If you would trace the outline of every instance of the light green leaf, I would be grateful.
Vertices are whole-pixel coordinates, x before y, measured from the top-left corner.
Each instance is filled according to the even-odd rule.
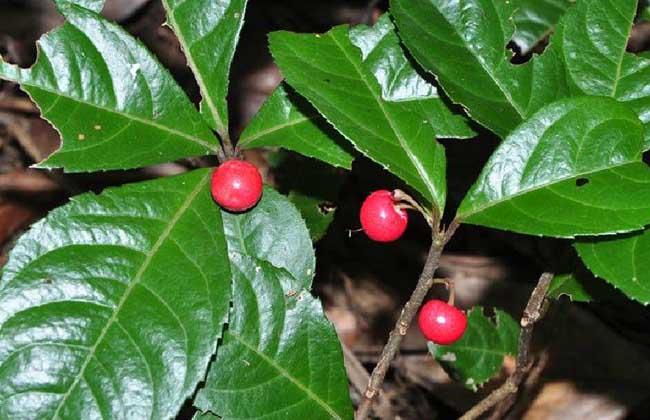
[[[521,49],[522,54],[526,54],[542,40],[552,32],[559,20],[576,0],[521,0],[513,18],[516,29],[512,39]]]
[[[50,121],[61,133],[63,146],[38,166],[44,168],[62,167],[69,172],[133,168],[216,151],[217,147],[209,128],[171,76],[142,45],[118,26],[108,22],[97,14],[75,5],[61,3],[60,7],[67,19],[66,23],[41,39],[37,63],[30,69],[22,69],[0,60],[0,77],[20,83],[22,87],[40,107],[43,117]]]
[[[268,99],[241,135],[237,145],[243,149],[273,146],[280,147],[300,153],[306,156],[318,159],[335,166],[350,169],[354,157],[346,148],[346,142],[320,115],[312,106],[297,95],[288,93],[284,86],[280,85]]]
[[[0,284],[0,419],[114,418],[172,418],[203,377],[226,319],[230,300],[230,273],[225,239],[221,227],[221,218],[210,196],[208,170],[199,170],[186,174],[107,190],[100,195],[86,194],[73,198],[71,203],[53,211],[20,239],[11,254]]]
[[[209,411],[224,419],[245,418],[285,419],[302,418],[325,419],[352,419],[352,407],[349,399],[347,380],[343,366],[341,349],[333,327],[324,316],[320,303],[309,294],[313,265],[307,271],[300,255],[308,255],[312,264],[314,257],[308,233],[296,209],[282,196],[267,188],[259,205],[250,212],[242,215],[224,214],[233,271],[233,303],[229,325],[207,378],[205,386],[198,394],[195,404],[201,411]]]
[[[607,234],[641,229],[650,222],[650,169],[641,161],[643,146],[643,126],[633,111],[614,99],[602,97],[579,97],[558,101],[545,107],[514,131],[495,151],[460,206],[457,216],[465,222],[524,233],[561,237]]]
[[[514,29],[511,19],[518,2],[498,0],[463,0],[451,2],[447,0],[391,0],[391,12],[395,18],[401,39],[419,63],[428,71],[434,74],[442,87],[454,102],[462,104],[473,118],[503,138],[522,122],[546,104],[565,96],[566,89],[561,58],[555,48],[550,48],[541,56],[534,58],[526,64],[516,66],[510,63],[511,54],[505,47],[512,37]]]
[[[550,298],[558,299],[562,296],[566,296],[573,302],[585,302],[587,303],[592,301],[592,296],[581,280],[577,278],[575,274],[564,274],[554,276],[549,287],[547,294]]]
[[[461,339],[452,345],[444,346],[437,346],[435,358],[442,363],[455,379],[460,381],[468,388],[476,390],[501,370],[505,354],[516,355],[518,345],[519,325],[511,316],[500,310],[495,310],[495,323],[485,316],[483,308],[475,307],[468,312],[468,323],[466,332]]]
[[[436,142],[434,131],[423,116],[422,101],[396,102],[385,101],[382,97],[381,88],[372,71],[362,62],[360,50],[350,42],[347,27],[339,26],[322,35],[275,32],[270,35],[270,44],[272,53],[288,83],[311,102],[328,121],[363,153],[405,181],[422,195],[424,199],[442,209],[444,205],[446,192],[444,148]]]
[[[650,77],[650,60],[625,52],[637,7],[637,0],[604,1],[600,0],[578,0],[576,6],[570,9],[559,25],[556,37],[561,48],[570,85],[574,93],[591,95],[610,96],[628,104],[634,109],[646,126],[646,144],[644,149],[650,149],[650,86],[647,82]]]
[[[453,114],[440,98],[436,88],[421,77],[404,54],[389,14],[385,13],[372,27],[365,25],[358,25],[350,28],[350,40],[362,51],[362,59],[366,67],[371,70],[381,87],[382,98],[387,101],[407,101],[416,100],[421,101],[424,116],[432,127],[438,137],[453,138],[468,138],[476,136],[462,116]]]
[[[650,233],[648,229],[630,234],[598,238],[586,238],[576,242],[575,247],[584,263],[593,273],[624,293],[630,298],[647,305],[650,301]]]
[[[163,4],[167,12],[168,22],[175,32],[184,51],[189,65],[195,76],[202,95],[201,112],[210,125],[223,137],[228,135],[228,111],[227,100],[230,68],[244,19],[247,0],[163,0]]]
[[[101,12],[104,6],[105,0],[54,0],[55,3],[65,5],[66,3],[71,4],[75,4],[92,11],[99,13]],[[65,8],[62,9],[65,10]]]

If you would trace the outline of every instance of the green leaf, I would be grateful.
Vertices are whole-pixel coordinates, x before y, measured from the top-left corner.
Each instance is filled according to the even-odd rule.
[[[20,239],[11,254],[0,284],[0,419],[30,418],[47,419],[70,418],[172,418],[202,379],[226,319],[230,298],[230,271],[220,216],[209,193],[209,171],[199,170],[186,174],[107,190],[100,195],[86,194],[73,198],[71,203],[53,211]]]
[[[358,25],[350,28],[350,41],[362,51],[362,59],[366,67],[371,70],[381,87],[382,96],[383,100],[396,102],[416,100],[420,101],[428,124],[432,127],[438,137],[453,138],[470,138],[476,135],[467,124],[464,118],[451,112],[440,98],[436,88],[421,77],[404,54],[389,14],[385,13],[372,27],[365,25]]]
[[[643,146],[643,126],[633,111],[625,105],[607,97],[579,97],[558,101],[545,107],[518,128],[498,147],[485,166],[479,178],[461,204],[457,216],[465,222],[524,233],[562,237],[607,234],[641,229],[650,222],[650,169],[641,161]]]
[[[100,14],[104,6],[105,0],[53,0],[58,4],[65,5],[66,3],[71,4],[75,4],[82,7]]]
[[[335,204],[338,199],[339,193],[345,179],[346,173],[329,165],[285,151],[279,151],[268,156],[268,160],[273,169],[274,177],[278,190],[287,195],[289,199],[297,208],[305,221],[313,242],[317,241],[323,237],[334,218],[336,210]]]
[[[647,305],[650,301],[650,234],[647,228],[645,230],[625,235],[619,235],[611,237],[593,238],[586,238],[576,242],[575,247],[586,266],[597,276],[605,280],[631,298]]]
[[[335,166],[350,169],[354,157],[346,148],[345,140],[333,129],[329,125],[311,105],[296,95],[288,93],[284,86],[280,85],[268,99],[241,135],[237,145],[244,150],[259,147],[277,146],[300,153],[306,156],[321,160]]]
[[[650,77],[650,60],[625,52],[637,7],[637,0],[604,1],[600,0],[579,0],[575,7],[571,8],[559,25],[556,37],[560,43],[569,83],[574,93],[591,95],[610,96],[628,104],[635,110],[646,126],[646,141],[645,150],[650,149],[650,88],[647,81]]]
[[[575,274],[565,274],[554,276],[549,287],[547,294],[550,298],[558,299],[562,296],[566,296],[573,302],[583,302],[587,303],[592,301],[592,296],[583,283]]]
[[[295,418],[352,419],[352,407],[349,399],[347,379],[343,366],[341,349],[334,329],[324,316],[320,303],[308,293],[313,273],[314,255],[306,228],[295,208],[281,195],[267,188],[259,205],[249,213],[237,215],[224,214],[233,271],[233,303],[229,325],[207,378],[205,387],[199,392],[195,404],[199,409],[217,414],[222,418],[252,418],[279,419]],[[310,256],[310,268],[306,270],[302,255]],[[275,247],[271,252],[269,246]]]
[[[108,22],[98,15],[81,7],[66,3],[59,4],[67,19],[66,23],[41,39],[37,62],[31,69],[25,69],[0,61],[0,77],[18,82],[39,106],[43,116],[59,130],[63,141],[62,147],[38,166],[44,168],[62,167],[69,172],[132,168],[175,160],[183,157],[206,154],[218,150],[209,129],[193,106],[171,76],[142,45],[118,26]]]
[[[452,377],[464,383],[465,387],[476,390],[502,369],[504,355],[516,355],[518,345],[519,325],[511,316],[500,310],[495,310],[495,323],[484,315],[484,309],[480,307],[474,307],[468,313],[468,323],[466,332],[461,339],[452,345],[444,346],[437,346],[435,358],[442,363],[446,370],[451,372]]]
[[[184,51],[189,65],[194,74],[203,98],[201,105],[201,112],[210,125],[223,137],[228,135],[228,112],[227,99],[230,68],[244,19],[247,0],[163,0],[163,4],[167,12],[168,22],[175,32]]]
[[[335,209],[327,205],[320,198],[294,191],[288,195],[289,200],[293,203],[300,212],[309,230],[312,241],[316,242],[322,238],[326,233],[335,215]]]
[[[352,406],[349,399],[347,378],[343,366],[341,349],[334,329],[324,316],[320,303],[305,290],[300,291],[301,285],[285,271],[242,255],[239,263],[233,269],[234,295],[234,308],[229,325],[207,378],[205,388],[199,392],[195,404],[203,411],[208,410],[226,419],[233,418],[297,419],[302,418],[327,419],[352,419]]]
[[[434,74],[442,87],[452,100],[463,105],[474,119],[503,138],[522,122],[544,105],[565,96],[566,89],[561,58],[555,48],[548,48],[544,55],[535,58],[523,65],[514,65],[509,62],[511,55],[505,47],[515,31],[511,19],[518,1],[496,0],[467,0],[451,2],[447,0],[391,0],[391,9],[402,40],[418,62],[428,71]]]
[[[558,22],[575,0],[522,0],[513,17],[516,30],[512,39],[519,47],[522,54],[526,54],[542,40],[548,36],[553,30]]]
[[[436,142],[434,129],[424,121],[422,101],[394,102],[385,101],[382,97],[381,88],[374,75],[361,59],[361,51],[350,42],[347,26],[339,26],[324,34],[298,34],[287,32],[275,32],[270,35],[271,52],[289,84],[310,101],[333,126],[354,144],[357,149],[405,181],[422,195],[425,200],[443,210],[446,194],[444,148]]]
[[[296,208],[283,196],[271,188],[265,187],[262,198],[253,210],[239,214],[235,214],[222,211],[224,227],[230,255],[241,254],[268,262],[273,266],[288,271],[304,288],[309,289],[315,270],[315,257],[311,240],[305,224]]]

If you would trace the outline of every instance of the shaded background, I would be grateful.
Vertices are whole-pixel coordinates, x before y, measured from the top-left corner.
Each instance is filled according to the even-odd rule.
[[[401,307],[413,289],[428,249],[428,226],[414,214],[405,238],[392,245],[373,244],[363,234],[351,232],[360,227],[357,216],[361,201],[372,189],[400,187],[399,181],[368,160],[358,157],[351,172],[323,168],[318,162],[289,153],[251,151],[245,156],[260,167],[267,181],[283,191],[316,192],[323,201],[319,211],[334,215],[334,221],[317,245],[318,268],[313,290],[322,298],[329,318],[335,325],[346,350],[351,395],[355,404]],[[497,409],[494,418],[533,419],[650,419],[650,312],[597,280],[587,279],[603,299],[588,305],[557,301],[536,331],[535,352],[538,358],[512,411],[506,415]],[[70,196],[89,191],[100,191],[107,186],[180,173],[197,166],[215,165],[208,159],[190,159],[133,171],[70,175],[55,171],[37,171],[28,168],[58,148],[59,137],[15,84],[0,81],[0,267],[4,264],[13,243],[23,231],[53,208],[66,203]],[[455,280],[458,305],[465,309],[477,305],[503,308],[518,320],[540,271],[569,272],[576,264],[575,254],[567,241],[534,238],[463,225],[443,255],[438,276],[447,276]],[[270,31],[284,29],[302,32],[322,32],[339,23],[373,23],[387,7],[384,0],[250,0],[245,24],[231,73],[230,114],[235,138],[282,78],[268,53],[266,38]],[[428,354],[424,339],[412,327],[387,378],[384,400],[377,405],[377,415],[386,419],[455,418],[499,385],[514,368],[514,359],[506,358],[501,374],[475,394],[452,380]],[[172,32],[162,25],[165,14],[159,0],[108,0],[103,15],[118,22],[147,45],[169,69],[195,102],[199,100],[198,89]],[[63,22],[49,0],[0,0],[0,51],[7,60],[28,67],[35,57],[35,42],[42,34]],[[470,140],[443,140],[448,153],[449,207],[454,209],[499,140],[477,126],[478,137]],[[650,26],[637,23],[628,48],[633,51],[645,50],[650,44]],[[434,288],[432,296],[446,298],[443,288]],[[329,170],[327,188],[323,189],[322,170]],[[515,56],[516,63],[529,58]],[[302,175],[317,172],[314,178]]]

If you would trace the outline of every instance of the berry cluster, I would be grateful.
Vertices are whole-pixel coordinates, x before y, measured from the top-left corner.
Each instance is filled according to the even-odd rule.
[[[214,200],[224,209],[234,212],[244,212],[255,206],[261,197],[263,189],[262,178],[258,169],[249,162],[232,159],[223,163],[214,170],[211,181],[211,190]],[[370,239],[383,243],[395,241],[403,235],[408,225],[408,215],[406,209],[413,207],[400,201],[394,192],[386,190],[373,191],[364,201],[360,211],[360,220],[363,230]],[[418,322],[421,331],[426,338],[437,344],[448,345],[461,338],[467,326],[467,319],[465,314],[454,306],[439,300],[432,300],[423,305],[419,315]]]

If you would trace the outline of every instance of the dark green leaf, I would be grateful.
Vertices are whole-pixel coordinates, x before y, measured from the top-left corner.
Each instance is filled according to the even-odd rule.
[[[603,97],[581,97],[562,100],[546,106],[507,137],[491,157],[458,210],[458,216],[465,222],[524,233],[562,237],[572,237],[576,235],[599,235],[640,229],[650,222],[650,169],[641,161],[643,146],[643,126],[633,111],[623,104],[612,99]]]
[[[343,366],[341,349],[334,328],[325,318],[320,305],[289,273],[264,262],[241,255],[233,267],[234,301],[229,327],[209,372],[205,388],[199,392],[195,403],[202,411],[209,410],[223,418],[276,419],[352,419],[352,407],[349,399],[347,379]]]
[[[516,29],[512,40],[518,45],[521,50],[522,54],[526,54],[542,40],[550,34],[560,19],[575,0],[522,0],[519,5],[513,17],[514,22]]]
[[[556,299],[560,298],[562,296],[566,296],[573,302],[592,302],[592,296],[585,286],[582,281],[573,274],[564,274],[562,275],[556,275],[553,279],[548,289],[547,296]]]
[[[108,22],[95,13],[71,4],[61,3],[60,7],[67,19],[66,23],[43,38],[40,43],[38,60],[31,69],[21,69],[0,60],[0,77],[18,82],[40,107],[43,117],[50,121],[61,133],[63,146],[38,166],[45,168],[61,167],[70,172],[131,168],[214,152],[217,148],[209,128],[171,76],[143,46],[118,26]]]
[[[234,299],[229,325],[215,360],[211,366],[205,386],[199,393],[195,403],[200,410],[212,412],[225,419],[235,418],[296,419],[302,418],[327,419],[352,419],[352,412],[340,346],[333,327],[325,318],[320,303],[308,292],[313,274],[314,255],[307,231],[296,210],[286,198],[267,188],[260,204],[248,213],[240,215],[224,214],[233,271]],[[309,268],[305,268],[304,255],[309,257]]]
[[[283,193],[288,195],[289,199],[299,210],[309,230],[312,239],[315,243],[325,234],[334,217],[336,210],[335,204],[338,199],[340,189],[345,179],[346,173],[329,165],[285,151],[279,151],[269,155],[269,162],[273,169],[274,179],[279,190]]]
[[[228,113],[227,98],[230,67],[238,41],[241,28],[243,24],[246,5],[246,0],[162,0],[167,13],[168,21],[175,32],[184,51],[189,65],[195,76],[202,95],[201,111],[208,123],[222,136],[228,136]]]
[[[306,156],[321,160],[335,166],[350,169],[354,156],[340,144],[345,142],[336,131],[332,129],[329,125],[311,105],[296,95],[289,94],[281,84],[266,102],[241,135],[238,144],[243,150],[257,147],[274,146],[280,147],[300,153]]]
[[[350,40],[361,50],[363,63],[374,75],[381,87],[382,98],[387,101],[407,101],[416,100],[421,101],[424,117],[432,127],[438,137],[453,138],[467,138],[475,136],[474,132],[468,127],[463,117],[452,113],[440,98],[436,88],[421,77],[404,54],[389,14],[385,13],[372,27],[364,25],[358,25],[350,29]]]
[[[542,56],[536,57],[524,65],[514,66],[509,60],[511,55],[505,47],[512,37],[514,30],[511,17],[518,2],[498,0],[472,0],[451,2],[447,0],[391,0],[391,9],[403,41],[418,62],[435,76],[452,100],[463,105],[473,118],[503,138],[522,122],[544,105],[565,96],[566,89],[561,58],[555,48],[549,48]]]
[[[273,266],[287,271],[301,284],[303,288],[310,289],[315,269],[315,257],[308,231],[296,208],[286,198],[270,188],[266,187],[261,200],[253,210],[241,214],[223,213],[224,226],[230,255],[238,253],[269,263]]]
[[[204,375],[225,321],[230,301],[230,272],[220,214],[209,195],[209,171],[199,170],[188,174],[110,189],[100,195],[86,194],[74,198],[71,203],[53,211],[19,240],[5,269],[0,286],[0,419],[106,418],[161,419],[173,417]]]
[[[305,221],[310,233],[311,239],[315,242],[321,239],[325,234],[334,218],[335,212],[335,208],[329,203],[325,202],[320,198],[294,191],[292,191],[287,198],[297,207]]]
[[[461,339],[452,345],[444,346],[437,346],[435,358],[442,363],[445,368],[449,370],[454,378],[463,382],[466,387],[475,390],[501,370],[505,354],[516,355],[518,343],[519,324],[503,311],[495,310],[495,323],[485,316],[483,308],[475,307],[468,312],[468,324],[466,332]]]
[[[322,35],[276,32],[269,35],[272,54],[288,82],[302,95],[306,97],[333,126],[354,144],[356,148],[405,181],[422,194],[427,201],[443,209],[446,193],[444,148],[435,141],[435,132],[424,117],[422,101],[392,102],[383,100],[380,86],[371,70],[362,63],[360,50],[352,44],[348,36],[348,28],[341,25]]]
[[[650,60],[625,52],[637,7],[637,0],[619,0],[613,1],[591,0],[579,0],[575,7],[571,8],[558,27],[557,42],[561,47],[570,85],[574,93],[615,97],[620,101],[628,103],[637,113],[646,126],[646,149],[650,148],[650,89],[647,82],[650,77]]]
[[[581,258],[587,266],[595,275],[604,279],[616,288],[619,289],[629,297],[644,304],[650,303],[650,233],[648,229],[630,234],[599,238],[588,238],[576,242],[575,246]]]

